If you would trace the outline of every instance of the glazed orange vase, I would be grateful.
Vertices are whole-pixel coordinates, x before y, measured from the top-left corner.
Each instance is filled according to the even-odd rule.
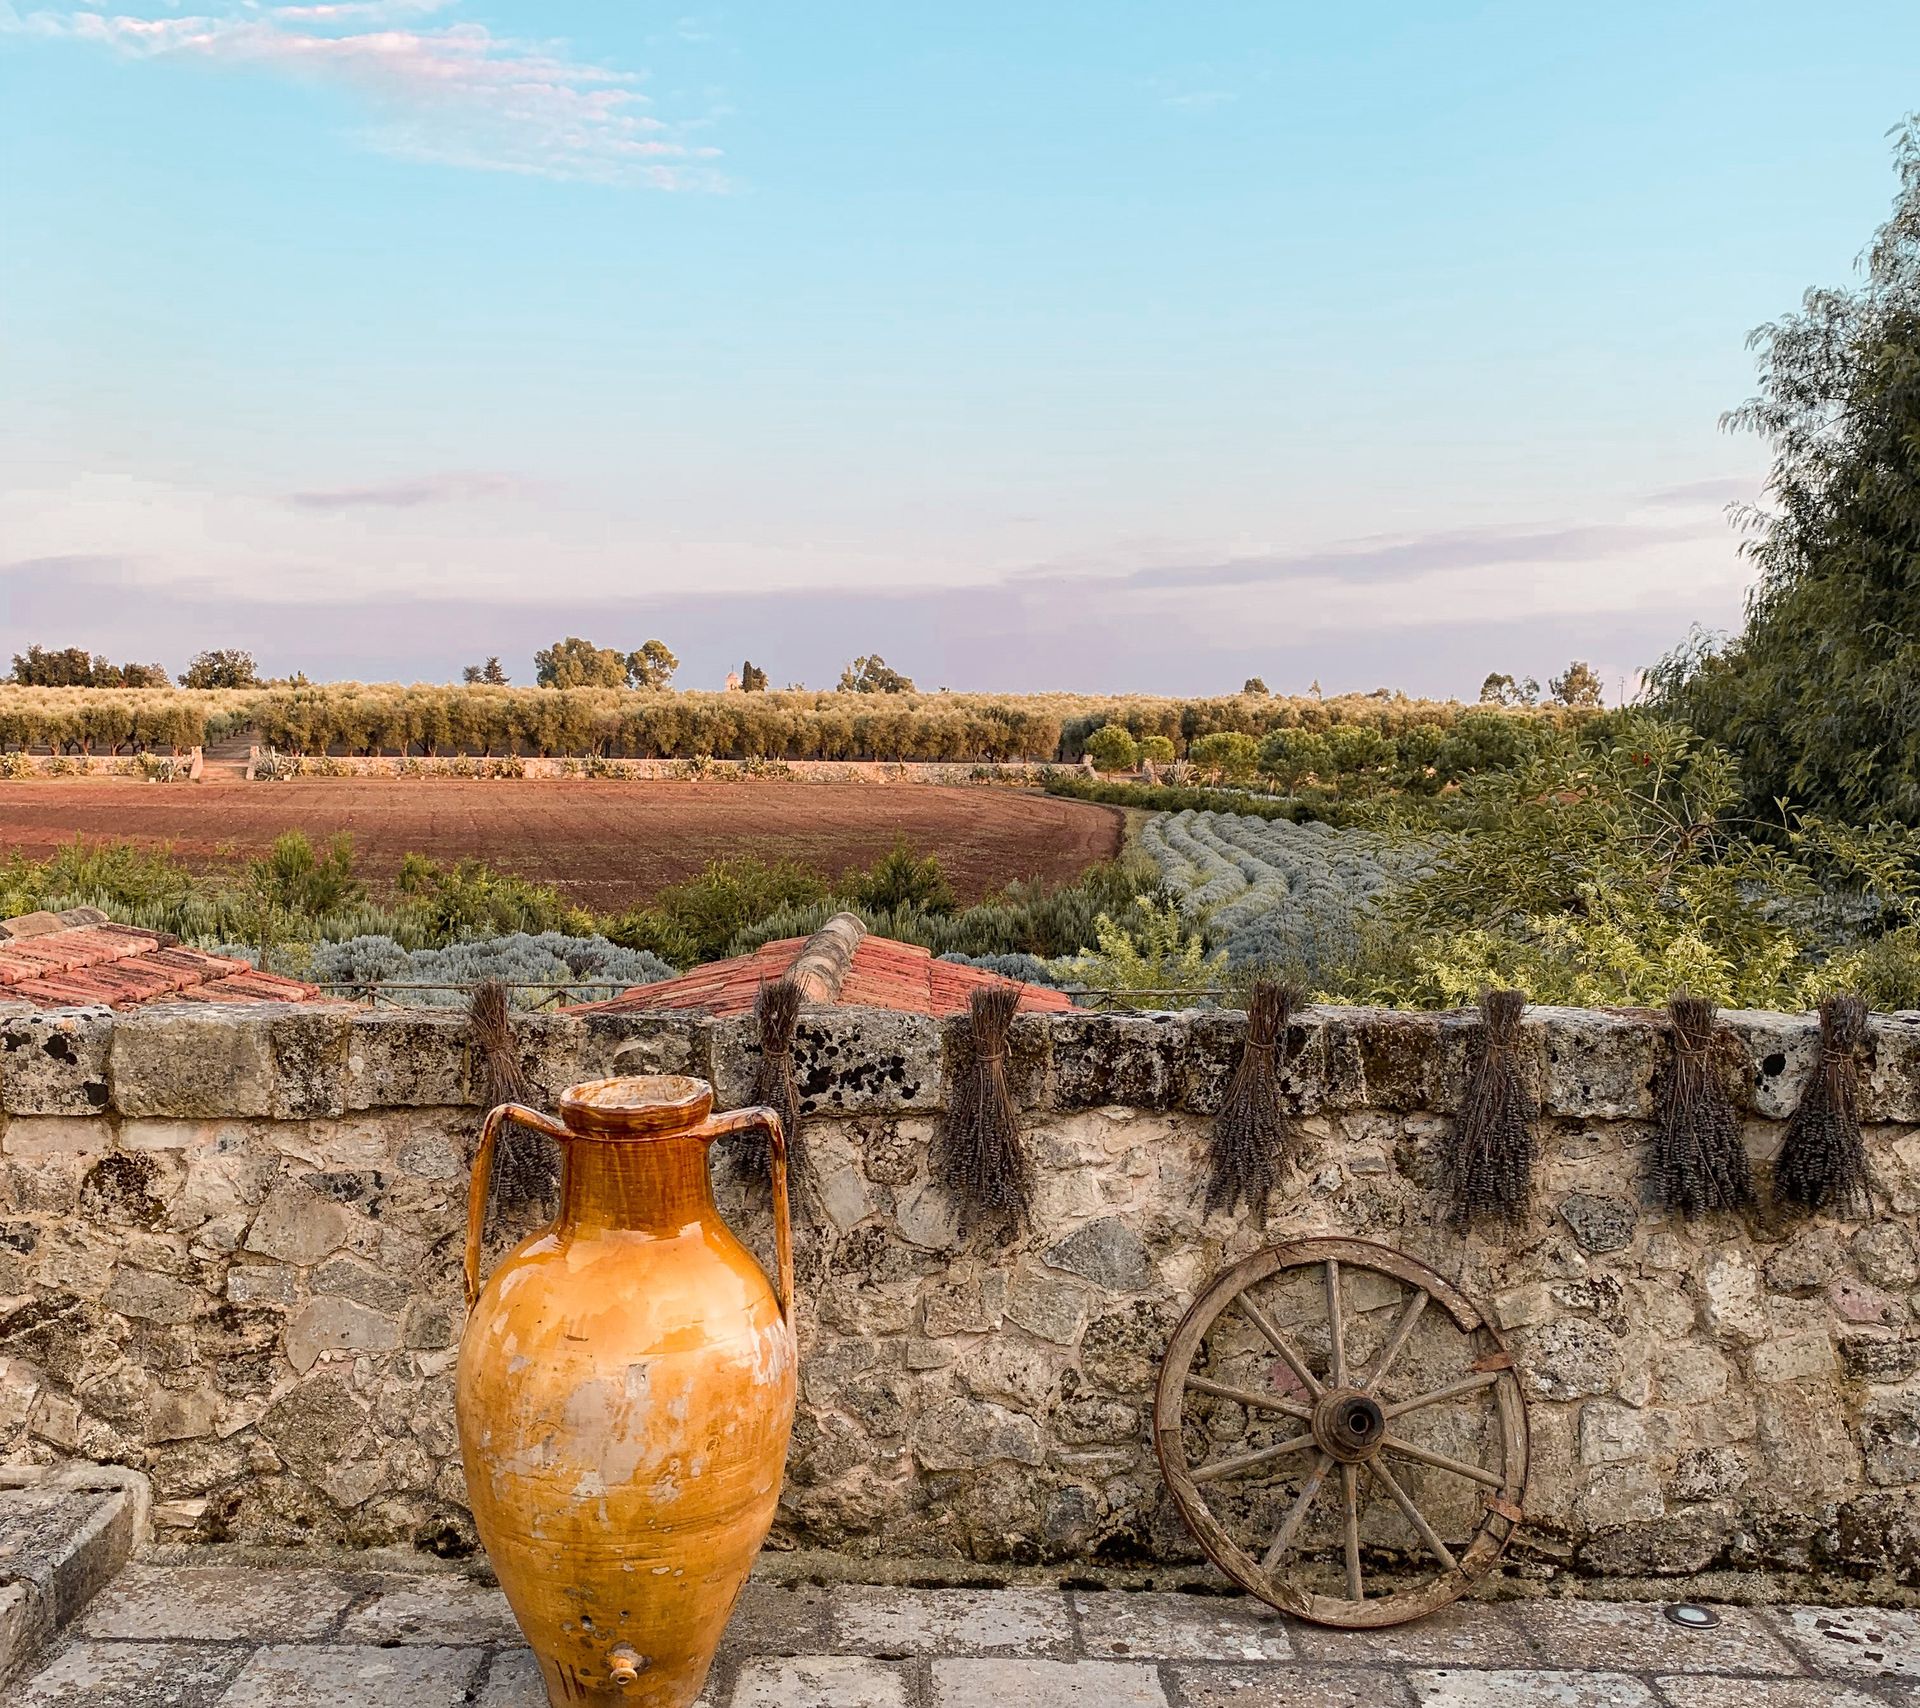
[[[598,1080],[571,1087],[559,1100],[560,1121],[513,1104],[488,1114],[471,1181],[466,1266],[469,1315],[458,1357],[457,1415],[470,1504],[480,1538],[540,1667],[551,1704],[687,1708],[698,1698],[727,1620],[775,1514],[795,1404],[797,1362],[784,1139],[775,1113],[758,1107],[713,1117],[711,1087],[699,1079],[665,1076]],[[496,1135],[508,1119],[551,1135],[564,1149],[559,1212],[553,1224],[518,1247],[479,1288],[481,1239]],[[715,1210],[705,1150],[714,1138],[758,1129],[771,1139],[779,1291]]]

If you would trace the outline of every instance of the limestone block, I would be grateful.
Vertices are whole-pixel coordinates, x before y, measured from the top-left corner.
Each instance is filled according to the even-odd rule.
[[[197,1387],[184,1390],[157,1389],[151,1394],[146,1439],[152,1445],[203,1438],[213,1433],[221,1403],[220,1398],[212,1389]]]
[[[1077,1282],[1039,1269],[1024,1267],[1016,1271],[1008,1287],[1005,1309],[1007,1318],[1040,1338],[1061,1345],[1075,1344],[1087,1319],[1091,1290]]]
[[[245,1240],[245,1250],[297,1266],[313,1264],[345,1243],[350,1223],[347,1211],[333,1199],[314,1190],[305,1180],[292,1179],[277,1184],[262,1205]]]
[[[115,1019],[104,1007],[17,1014],[0,1022],[0,1109],[9,1115],[62,1116],[99,1115],[110,1102],[108,1058]]]
[[[1697,1277],[1707,1327],[1724,1341],[1738,1345],[1752,1345],[1768,1337],[1770,1325],[1759,1269],[1752,1255],[1742,1248],[1727,1246],[1709,1252]]]
[[[1152,1284],[1156,1276],[1152,1254],[1131,1227],[1118,1217],[1109,1216],[1093,1221],[1047,1250],[1044,1261],[1053,1268],[1077,1275],[1111,1293],[1139,1292]]]
[[[1167,1015],[1075,1013],[1050,1018],[1053,1070],[1049,1104],[1060,1111],[1118,1104],[1159,1111],[1179,1106],[1187,1088],[1186,1017]]]
[[[1714,1499],[1738,1493],[1748,1483],[1750,1471],[1745,1454],[1735,1446],[1692,1447],[1681,1454],[1669,1484],[1669,1493],[1674,1500],[1685,1502]]]
[[[260,1431],[291,1467],[303,1475],[316,1480],[338,1464],[351,1462],[367,1428],[367,1413],[354,1391],[351,1376],[330,1368],[308,1377],[281,1395],[261,1418]]]
[[[191,1321],[202,1299],[198,1289],[172,1277],[122,1265],[116,1272],[103,1300],[108,1309],[127,1317],[163,1324],[180,1324]]]
[[[1870,1064],[1862,1071],[1862,1117],[1868,1121],[1912,1123],[1920,1120],[1920,1016],[1906,1015],[1898,1017],[1876,1016],[1870,1024]]]
[[[9,1116],[0,1132],[0,1147],[9,1158],[38,1159],[67,1155],[98,1154],[115,1148],[115,1134],[110,1121],[98,1118],[86,1119],[56,1115],[52,1116]]]
[[[1582,1250],[1593,1255],[1602,1255],[1631,1246],[1638,1219],[1638,1212],[1633,1204],[1624,1199],[1609,1195],[1580,1192],[1563,1197],[1556,1208]]]
[[[1659,1479],[1652,1467],[1643,1463],[1613,1464],[1595,1473],[1575,1503],[1575,1514],[1588,1529],[1599,1531],[1618,1525],[1644,1522],[1661,1517],[1665,1511],[1665,1501]]]
[[[1725,1395],[1734,1376],[1733,1366],[1725,1356],[1711,1346],[1687,1342],[1664,1345],[1656,1354],[1654,1368],[1656,1397],[1664,1404],[1674,1406],[1709,1404]]]
[[[1849,1258],[1843,1229],[1827,1224],[1816,1224],[1798,1232],[1768,1255],[1764,1266],[1768,1287],[1780,1292],[1802,1292],[1823,1286],[1844,1268]]]
[[[1885,1487],[1920,1483],[1920,1386],[1895,1391],[1875,1393],[1862,1410],[1859,1431],[1867,1475],[1872,1482]]]
[[[1442,1049],[1443,1016],[1427,1013],[1408,1013],[1366,1008],[1323,1007],[1314,1011],[1341,1042],[1339,1047],[1357,1059],[1365,1103],[1373,1109],[1404,1111],[1457,1107],[1458,1085],[1439,1103],[1433,1102],[1436,1057]]]
[[[262,1005],[239,1008],[187,1004],[145,1007],[115,1021],[109,1059],[114,1108],[123,1115],[192,1118],[266,1116],[273,1113],[275,1073],[269,1026]]]
[[[1878,1221],[1859,1231],[1852,1240],[1853,1261],[1864,1279],[1877,1286],[1890,1289],[1909,1288],[1920,1282],[1920,1248],[1911,1232],[1895,1221]]]
[[[401,1344],[399,1321],[346,1298],[316,1296],[300,1307],[288,1324],[285,1339],[286,1358],[303,1375],[325,1353],[341,1351],[395,1351]]]
[[[937,1402],[920,1415],[913,1429],[913,1445],[918,1462],[928,1471],[980,1470],[999,1461],[1039,1467],[1044,1461],[1045,1451],[1038,1422],[990,1401],[953,1397]]]
[[[228,1270],[225,1286],[226,1298],[234,1304],[291,1304],[296,1297],[295,1272],[289,1265],[275,1262],[237,1263]]]
[[[455,1010],[354,1010],[349,1025],[344,1102],[346,1110],[463,1105],[471,1098],[466,1016]]]
[[[938,1109],[943,1101],[941,1033],[939,1023],[926,1015],[848,1008],[804,1009],[793,1040],[793,1071],[803,1114],[823,1112],[873,1114]],[[758,1055],[757,1029],[749,1017],[713,1022],[711,1050],[716,1099],[721,1107],[738,1108],[751,1100]]]
[[[1651,1445],[1647,1421],[1644,1414],[1627,1406],[1608,1401],[1593,1401],[1581,1406],[1579,1426],[1579,1451],[1582,1464],[1593,1466],[1642,1461],[1650,1457]]]
[[[1619,1340],[1598,1323],[1582,1318],[1562,1318],[1517,1331],[1515,1347],[1521,1378],[1531,1399],[1564,1400],[1610,1395],[1616,1390],[1621,1371]]]
[[[274,1074],[272,1114],[291,1121],[345,1113],[350,1076],[350,1047],[354,1009],[342,1004],[294,1005],[275,1014],[267,1023]]]
[[[581,1064],[584,1077],[678,1074],[711,1079],[710,1023],[702,1013],[664,1010],[638,1013],[595,1013],[584,1016],[585,1028]]]
[[[532,1100],[540,1107],[551,1108],[563,1090],[587,1077],[582,1068],[587,1027],[583,1017],[549,1012],[533,1013],[514,1013],[513,1024],[520,1051],[521,1066],[528,1083]]]
[[[1791,1382],[1830,1377],[1835,1373],[1836,1357],[1831,1336],[1823,1329],[1774,1336],[1751,1349],[1750,1363],[1754,1379],[1763,1382]]]
[[[1529,1009],[1524,1027],[1541,1034],[1545,1060],[1544,1111],[1549,1115],[1595,1119],[1647,1120],[1654,1114],[1654,1083],[1665,1049],[1664,1030],[1655,1021],[1582,1010],[1543,1007]]]
[[[1751,1011],[1728,1011],[1721,1015],[1722,1024],[1737,1037],[1753,1063],[1752,1104],[1753,1112],[1769,1120],[1782,1120],[1796,1107],[1817,1058],[1819,1045],[1817,1017]]]
[[[990,1335],[960,1358],[958,1370],[969,1391],[979,1398],[1003,1401],[1023,1412],[1037,1413],[1044,1405],[1060,1374],[1057,1356],[1037,1344]]]

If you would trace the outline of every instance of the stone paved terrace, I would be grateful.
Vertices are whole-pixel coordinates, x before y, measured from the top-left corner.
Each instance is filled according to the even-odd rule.
[[[1920,1708],[1920,1613],[1860,1609],[1722,1607],[1717,1630],[1683,1631],[1651,1603],[1554,1600],[1460,1605],[1419,1624],[1379,1633],[1334,1633],[1285,1621],[1241,1597],[1027,1587],[969,1590],[754,1582],[738,1608],[701,1708],[1457,1708]],[[12,1688],[11,1708],[541,1708],[535,1671],[498,1592],[460,1574],[408,1575],[360,1569],[133,1565],[92,1603],[38,1670]]]

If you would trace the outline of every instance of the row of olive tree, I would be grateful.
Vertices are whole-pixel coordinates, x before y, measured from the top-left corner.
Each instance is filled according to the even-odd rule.
[[[24,687],[53,688],[157,689],[169,686],[169,676],[160,664],[114,663],[104,654],[90,654],[82,647],[48,649],[33,643],[22,653],[13,654],[11,683]],[[191,689],[236,689],[262,685],[252,655],[237,649],[223,649],[198,653],[179,678],[180,686]]]

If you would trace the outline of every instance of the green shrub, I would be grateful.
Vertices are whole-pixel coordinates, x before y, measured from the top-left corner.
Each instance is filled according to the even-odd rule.
[[[1240,782],[1252,778],[1259,760],[1259,743],[1251,734],[1229,731],[1206,735],[1189,744],[1188,757],[1191,763],[1213,781]]]
[[[908,908],[931,914],[948,914],[954,910],[957,898],[937,855],[918,856],[902,837],[871,870],[853,882],[851,894],[861,906],[878,910]]]
[[[1308,779],[1330,780],[1334,772],[1332,749],[1325,735],[1309,730],[1292,728],[1272,731],[1261,740],[1257,753],[1258,769],[1292,794]]]
[[[1136,769],[1140,756],[1139,746],[1134,737],[1123,727],[1117,724],[1107,724],[1092,732],[1084,743],[1084,751],[1092,760],[1097,769],[1104,772],[1122,772]]]
[[[1063,979],[1105,992],[1137,994],[1120,998],[1122,1007],[1168,1009],[1189,1006],[1220,984],[1227,974],[1224,953],[1208,957],[1202,936],[1188,926],[1178,904],[1169,898],[1162,903],[1142,894],[1119,920],[1103,913],[1094,921],[1096,947],[1060,970]]]

